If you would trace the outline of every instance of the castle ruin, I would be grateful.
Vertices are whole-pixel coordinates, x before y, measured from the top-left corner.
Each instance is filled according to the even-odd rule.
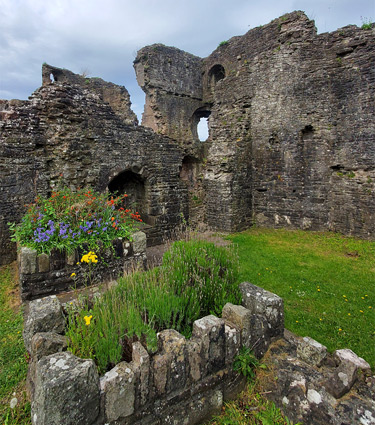
[[[134,64],[138,82],[146,94],[146,104],[141,127],[130,107],[129,95],[125,88],[94,78],[87,78],[44,64],[42,73],[43,85],[26,101],[0,100],[0,265],[15,260],[16,250],[10,238],[7,222],[20,220],[24,212],[24,204],[31,203],[37,194],[47,196],[60,181],[73,188],[89,185],[100,191],[127,193],[134,199],[147,225],[149,245],[158,244],[186,219],[194,226],[203,224],[212,229],[227,231],[243,230],[255,223],[265,226],[339,231],[344,234],[373,239],[375,235],[375,54],[375,29],[364,30],[354,26],[348,26],[331,33],[317,34],[314,24],[303,12],[293,12],[223,43],[209,56],[203,59],[177,49],[158,44],[145,47],[139,51]],[[197,126],[200,118],[208,118],[210,136],[204,143],[198,139]]]

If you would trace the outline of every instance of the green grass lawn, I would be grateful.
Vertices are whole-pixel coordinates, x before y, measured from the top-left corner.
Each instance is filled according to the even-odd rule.
[[[22,333],[23,320],[21,310],[18,304],[18,296],[16,288],[15,267],[8,266],[0,268],[0,424],[9,425],[24,425],[31,424],[30,415],[30,408],[29,404],[26,400],[25,387],[25,382],[27,370],[26,353],[23,342]],[[12,409],[8,406],[12,398],[17,398],[18,402],[16,406]]]
[[[230,239],[238,245],[242,281],[247,281],[275,293],[284,299],[285,317],[285,327],[301,336],[310,336],[326,346],[331,351],[342,348],[349,348],[369,362],[373,368],[375,361],[375,242],[357,240],[332,233],[311,232],[252,228],[242,233],[231,235]]]
[[[249,231],[229,236],[238,246],[241,274],[241,281],[249,281],[279,295],[284,299],[286,327],[297,334],[311,337],[324,344],[331,350],[339,348],[350,348],[374,367],[375,357],[375,242],[360,241],[330,233],[320,233],[297,231],[275,230],[253,228]],[[16,276],[14,267],[2,267],[0,271],[0,425],[30,425],[30,406],[26,401],[24,391],[27,366],[22,338],[22,315],[17,303]],[[226,406],[227,415],[213,423],[219,424],[242,423],[246,424],[261,423],[254,413],[253,423],[245,414],[247,405],[251,405],[257,398],[256,393],[248,391],[238,402]],[[264,411],[276,418],[279,414],[271,403]],[[9,401],[15,396],[19,401],[14,409],[9,409]],[[263,407],[267,402],[263,399],[258,401]],[[283,423],[283,418],[278,422],[274,418],[274,423]]]

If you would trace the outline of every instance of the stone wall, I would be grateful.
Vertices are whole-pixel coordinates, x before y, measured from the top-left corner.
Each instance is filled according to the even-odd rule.
[[[368,364],[349,350],[338,350],[332,354],[327,353],[326,348],[310,338],[299,338],[284,330],[283,302],[279,297],[245,281],[240,287],[243,296],[242,305],[225,304],[221,319],[211,315],[194,322],[192,337],[187,339],[174,330],[164,330],[158,334],[158,350],[150,354],[140,342],[132,343],[132,361],[120,363],[100,377],[92,360],[83,360],[66,351],[67,341],[63,334],[65,324],[61,306],[55,295],[30,302],[25,324],[24,339],[31,356],[28,377],[28,385],[32,402],[32,423],[36,425],[53,424],[75,425],[176,424],[190,425],[203,423],[220,411],[224,401],[233,398],[245,385],[244,379],[233,371],[233,361],[242,346],[252,348],[257,358],[262,358],[269,365],[268,376],[264,381],[264,393],[270,398],[294,421],[302,421],[307,425],[350,425],[356,423],[371,424],[375,418],[375,379]]]
[[[129,192],[129,199],[138,201],[136,207],[147,225],[148,243],[153,244],[161,243],[181,222],[181,213],[185,214],[188,208],[188,194],[186,185],[179,177],[184,153],[170,138],[158,135],[143,127],[135,127],[132,113],[125,119],[106,102],[98,91],[97,84],[105,91],[108,87],[97,80],[87,83],[81,81],[83,77],[77,76],[78,83],[72,83],[73,77],[65,70],[60,81],[60,72],[55,82],[47,82],[26,101],[7,101],[1,103],[0,138],[0,264],[6,264],[16,258],[15,244],[10,241],[7,222],[19,222],[25,211],[24,204],[32,203],[37,195],[47,196],[61,183],[73,188],[91,185],[95,190]],[[126,93],[124,103],[129,99],[125,88],[118,88],[117,93]],[[48,72],[57,72],[54,68],[48,67]],[[127,125],[127,120],[133,120],[131,125]]]
[[[326,229],[367,238],[374,238],[375,185],[374,116],[375,29],[364,30],[355,26],[348,26],[331,33],[317,34],[314,23],[301,12],[293,12],[276,19],[267,25],[252,29],[242,37],[234,37],[221,45],[206,59],[188,63],[200,67],[202,92],[194,89],[182,95],[180,111],[175,103],[172,117],[170,110],[164,106],[180,95],[179,91],[167,83],[168,78],[180,79],[187,88],[186,78],[190,78],[194,88],[199,86],[198,73],[186,73],[183,65],[166,76],[165,70],[160,75],[165,76],[165,82],[156,77],[163,64],[173,56],[188,57],[175,49],[158,47],[158,61],[148,61],[147,84],[141,84],[147,95],[154,86],[157,94],[163,90],[163,98],[153,97],[153,106],[147,113],[147,122],[161,120],[164,124],[157,129],[165,134],[188,134],[193,124],[193,107],[209,117],[210,136],[207,142],[202,184],[205,190],[203,202],[205,220],[211,227],[230,231],[245,228],[255,221],[261,225],[311,229]],[[142,63],[142,52],[148,52],[152,46],[141,50],[135,62]],[[189,137],[181,137],[181,141],[187,140],[186,149],[193,149]]]
[[[37,254],[36,250],[24,247],[20,248],[18,258],[20,294],[23,301],[44,297],[48,295],[57,294],[86,286],[97,284],[104,284],[115,280],[127,271],[132,271],[138,267],[145,268],[147,263],[146,252],[146,235],[142,232],[135,232],[131,241],[119,239],[112,242],[112,247],[105,250],[97,251],[98,263],[92,264],[81,263],[82,255],[88,253],[81,250],[77,250],[70,254],[57,250],[53,250],[50,255],[44,254]]]

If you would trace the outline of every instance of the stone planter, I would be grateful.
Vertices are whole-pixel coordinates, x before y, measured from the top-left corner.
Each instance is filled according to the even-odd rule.
[[[175,330],[164,330],[158,334],[158,351],[150,354],[139,342],[132,343],[132,361],[120,363],[100,377],[93,361],[78,358],[67,351],[67,342],[64,332],[65,323],[61,305],[56,296],[31,301],[25,322],[24,339],[31,356],[28,374],[28,387],[31,397],[32,425],[122,425],[201,424],[220,412],[224,401],[235,397],[245,386],[246,380],[233,371],[233,362],[241,347],[250,347],[259,359],[266,353],[263,360],[269,365],[268,376],[262,384],[265,394],[295,422],[301,421],[307,425],[371,424],[375,422],[375,379],[367,362],[357,356],[350,350],[338,350],[330,355],[325,347],[308,337],[300,338],[283,329],[283,302],[278,296],[244,281],[240,286],[245,307],[227,303],[224,307],[221,319],[211,315],[195,321],[191,338],[187,339]]]
[[[255,347],[256,356],[260,357],[266,352],[271,340],[271,330],[277,334],[265,317],[253,313],[245,307],[229,304],[225,305],[221,318],[210,315],[194,322],[192,337],[187,339],[175,330],[164,330],[158,334],[158,351],[151,354],[138,341],[132,344],[132,361],[122,362],[100,377],[92,360],[83,360],[66,351],[67,342],[63,330],[65,323],[60,302],[55,295],[29,302],[28,316],[25,321],[24,338],[31,357],[28,376],[28,385],[32,403],[32,421],[34,425],[61,424],[67,425],[142,424],[197,424],[209,419],[214,414],[219,414],[224,401],[234,397],[243,389],[246,383],[243,377],[233,371],[233,361],[242,346]]]
[[[119,239],[112,241],[113,248],[97,253],[99,262],[92,266],[94,271],[88,276],[89,265],[80,262],[82,255],[87,252],[76,251],[70,255],[65,252],[54,250],[50,255],[44,254],[38,254],[35,250],[25,247],[20,248],[18,257],[19,275],[19,281],[22,301],[31,300],[53,294],[57,294],[89,284],[105,283],[115,279],[125,271],[139,264],[142,266],[146,266],[146,235],[140,231],[133,234],[131,241]],[[75,273],[74,279],[71,273]]]

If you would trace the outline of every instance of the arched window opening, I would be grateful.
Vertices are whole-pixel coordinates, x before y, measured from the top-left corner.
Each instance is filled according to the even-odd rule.
[[[226,75],[225,70],[223,66],[219,64],[213,66],[210,70],[208,75],[209,79],[209,84],[211,88],[214,88],[217,83],[221,80],[225,78]]]
[[[208,138],[209,133],[208,122],[208,118],[202,117],[199,121],[197,127],[198,139],[202,142],[206,141]]]
[[[55,79],[55,77],[53,73],[50,73],[50,81],[53,83],[58,80]]]
[[[124,200],[121,206],[126,209],[130,209],[133,213],[138,212],[144,222],[148,223],[148,203],[146,193],[145,181],[140,175],[128,170],[123,172],[122,172],[112,179],[108,185],[108,189],[110,193],[116,196],[125,194],[129,195]]]
[[[193,114],[192,121],[192,133],[195,139],[204,142],[208,139],[209,135],[209,117],[211,112],[206,108],[200,108]]]

